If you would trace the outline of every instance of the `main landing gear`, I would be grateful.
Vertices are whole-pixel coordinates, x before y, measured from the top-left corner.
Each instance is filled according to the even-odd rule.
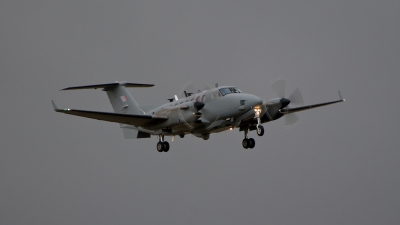
[[[242,142],[242,144],[243,148],[248,149],[248,148],[253,149],[255,146],[255,140],[252,138],[248,138],[247,133],[248,135],[248,130],[246,130],[244,131],[245,137]]]
[[[168,142],[166,141],[164,141],[164,135],[162,134],[160,135],[159,136],[159,142],[157,144],[157,148],[158,152],[168,152],[170,148],[170,146]]]
[[[243,148],[247,149],[249,148],[251,149],[255,147],[255,140],[252,138],[248,138],[248,130],[244,130],[244,138],[242,142],[242,144]],[[263,126],[258,124],[256,129],[258,137],[259,136],[263,136],[264,134],[264,130]]]

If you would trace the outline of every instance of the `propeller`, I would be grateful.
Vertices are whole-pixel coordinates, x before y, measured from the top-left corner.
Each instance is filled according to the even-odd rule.
[[[200,83],[196,83],[191,81],[185,84],[184,84],[180,90],[180,95],[182,98],[186,97],[190,95],[194,95],[198,93],[199,90],[201,92],[205,90],[210,90],[211,88],[209,85]]]
[[[181,88],[179,92],[180,97],[183,98],[196,95],[197,94],[202,92],[203,91],[212,89],[211,86],[204,83],[198,82],[199,83],[195,82],[190,81],[190,82],[185,83]],[[203,101],[204,99],[201,94],[199,94],[197,99],[194,100],[193,107],[195,111],[193,114],[196,118],[194,122],[195,123],[201,123],[201,118],[200,118],[203,114],[201,110],[204,108],[205,104]],[[185,124],[189,129],[193,129],[195,126],[191,123],[194,121],[190,122],[186,121],[184,117],[181,116],[181,118],[185,123]],[[218,116],[214,122],[214,124],[217,119],[218,121]],[[211,124],[210,127],[212,126]]]
[[[201,111],[200,113],[199,111],[206,105],[202,102],[197,101],[194,103],[194,107],[197,111],[194,115],[197,117],[201,117],[202,115]]]
[[[272,88],[281,100],[280,99],[281,105],[282,103],[281,109],[286,108],[284,107],[291,108],[287,105],[294,107],[304,106],[305,102],[303,95],[300,89],[296,85],[296,87],[287,98],[285,94],[286,88],[286,79],[282,78],[277,78],[270,83],[271,88]],[[299,122],[300,118],[295,113],[284,115],[285,127],[290,127],[295,125]]]

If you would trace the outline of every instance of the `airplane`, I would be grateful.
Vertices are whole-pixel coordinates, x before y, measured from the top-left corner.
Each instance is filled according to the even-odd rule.
[[[153,87],[155,84],[148,84],[121,82],[69,87],[60,90],[100,89],[106,92],[115,113],[81,110],[67,108],[59,109],[52,99],[53,108],[56,112],[111,122],[119,123],[123,131],[125,139],[132,139],[149,138],[153,135],[158,135],[157,152],[168,152],[171,146],[163,137],[171,135],[173,141],[176,134],[182,138],[188,133],[208,141],[211,133],[216,133],[237,128],[245,133],[241,145],[246,149],[255,147],[255,140],[248,136],[249,131],[256,131],[258,136],[263,136],[264,130],[262,124],[279,119],[284,116],[288,118],[287,122],[292,125],[298,122],[298,118],[293,113],[346,101],[339,92],[339,100],[310,105],[295,107],[289,107],[290,102],[304,103],[304,99],[298,87],[289,97],[285,98],[285,79],[278,79],[270,84],[279,97],[265,101],[254,95],[248,94],[233,86],[220,86],[216,83],[215,88],[194,93],[184,91],[184,97],[179,99],[176,95],[167,103],[154,107],[140,107],[126,88],[142,88]]]

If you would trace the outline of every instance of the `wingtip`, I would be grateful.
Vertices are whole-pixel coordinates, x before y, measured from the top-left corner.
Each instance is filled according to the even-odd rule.
[[[344,99],[340,91],[338,91],[340,99],[341,100],[344,102],[347,100],[345,99]]]
[[[56,105],[54,101],[52,100],[51,100],[53,108],[56,112],[59,111],[59,110]]]

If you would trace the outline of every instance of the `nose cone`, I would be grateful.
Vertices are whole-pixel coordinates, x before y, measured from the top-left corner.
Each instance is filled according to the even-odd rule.
[[[263,102],[264,101],[260,98],[256,96],[255,97],[255,104],[257,105],[261,105]]]
[[[281,105],[281,109],[284,108],[288,105],[289,105],[290,101],[290,100],[283,98],[280,100]]]
[[[253,107],[259,105],[261,105],[263,102],[264,101],[260,98],[256,96],[252,95],[248,95],[248,104],[252,106]]]
[[[225,98],[230,98],[230,102],[233,103],[234,107],[239,107],[239,110],[249,110],[255,107],[255,106],[259,106],[262,105],[263,101],[262,99],[257,96],[249,94],[243,93],[240,93],[236,94],[230,94],[225,96]]]

